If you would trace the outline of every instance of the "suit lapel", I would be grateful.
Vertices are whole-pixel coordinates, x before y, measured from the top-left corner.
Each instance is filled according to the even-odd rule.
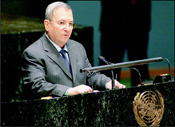
[[[69,71],[67,67],[64,62],[64,61],[59,53],[56,49],[51,43],[52,42],[48,42],[50,41],[45,37],[45,34],[43,38],[44,40],[43,41],[43,45],[44,49],[46,52],[47,56],[51,59],[59,66],[60,66],[61,69],[71,78],[72,78],[72,76]]]

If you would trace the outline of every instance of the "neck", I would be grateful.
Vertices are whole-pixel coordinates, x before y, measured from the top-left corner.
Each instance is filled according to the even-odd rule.
[[[52,40],[49,36],[48,32],[46,30],[46,34],[50,41],[51,41],[57,45],[61,48],[63,49],[65,45],[66,44],[59,44],[53,41]]]

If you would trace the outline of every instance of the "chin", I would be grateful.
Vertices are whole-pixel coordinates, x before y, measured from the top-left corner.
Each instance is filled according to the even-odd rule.
[[[68,39],[64,40],[63,39],[62,44],[65,45],[67,43]]]
[[[70,39],[68,38],[64,39],[62,42],[64,43],[68,43],[66,42]]]

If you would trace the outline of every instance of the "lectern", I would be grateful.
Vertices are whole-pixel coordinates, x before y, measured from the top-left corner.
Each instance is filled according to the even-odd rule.
[[[5,102],[1,103],[1,118],[2,116],[1,125],[4,126],[98,126],[129,126],[150,125],[171,126],[175,125],[175,104],[174,106],[175,98],[175,93],[174,95],[175,87],[175,82],[173,81],[163,83],[155,83],[151,85],[137,87],[118,89],[109,90],[103,91],[96,93],[86,94],[82,95],[68,96],[52,99],[44,100],[24,100],[17,102]]]

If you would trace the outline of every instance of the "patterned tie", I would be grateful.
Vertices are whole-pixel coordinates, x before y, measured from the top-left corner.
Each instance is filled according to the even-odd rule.
[[[60,52],[64,61],[70,72],[72,75],[72,73],[68,59],[66,56],[67,51],[62,49]]]

